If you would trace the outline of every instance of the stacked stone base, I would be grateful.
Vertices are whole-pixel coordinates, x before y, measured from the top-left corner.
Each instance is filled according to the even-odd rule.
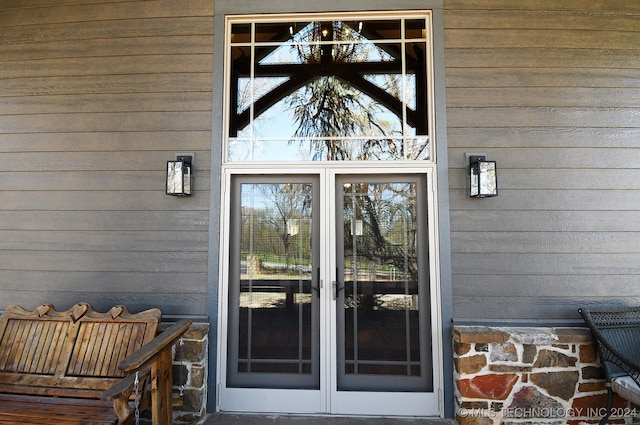
[[[498,328],[458,326],[453,329],[456,419],[462,425],[538,424],[571,425],[598,423],[605,412],[607,397],[604,375],[594,344],[588,330],[579,328]],[[635,422],[636,417],[640,417],[640,411],[616,395],[614,399],[614,415],[608,423],[619,424]]]
[[[196,424],[206,415],[208,351],[208,338],[209,324],[203,323],[194,323],[180,341],[174,347],[173,374],[174,394],[181,399],[181,406],[174,406],[174,424]]]

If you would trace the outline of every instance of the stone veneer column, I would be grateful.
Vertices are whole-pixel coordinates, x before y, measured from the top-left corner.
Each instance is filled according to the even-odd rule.
[[[540,424],[572,424],[597,423],[603,414],[606,403],[606,389],[603,370],[599,362],[591,336],[587,329],[577,328],[502,328],[455,326],[453,330],[456,419],[461,425]],[[623,423],[630,420],[634,410],[628,407],[626,401],[616,396],[614,404],[618,414],[609,423]]]
[[[174,423],[195,423],[206,414],[208,351],[208,338],[209,324],[203,323],[197,323],[192,325],[182,338],[174,347],[173,376],[174,393],[182,393],[182,406],[174,406]]]

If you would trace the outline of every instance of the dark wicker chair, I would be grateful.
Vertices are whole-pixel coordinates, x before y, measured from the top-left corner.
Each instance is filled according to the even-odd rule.
[[[606,374],[608,390],[607,410],[605,415],[600,422],[600,425],[604,425],[611,415],[612,411],[613,394],[615,393],[636,405],[640,405],[640,307],[625,307],[616,309],[596,310],[580,309],[579,312],[592,333],[598,352]]]

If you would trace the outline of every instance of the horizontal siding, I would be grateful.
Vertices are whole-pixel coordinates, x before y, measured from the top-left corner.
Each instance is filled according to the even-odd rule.
[[[7,133],[58,132],[105,132],[112,131],[116,128],[120,131],[134,132],[139,131],[206,131],[211,113],[198,111],[194,112],[145,112],[93,113],[61,114],[36,114],[28,116],[20,116],[16,115],[0,118],[0,128]]]
[[[158,305],[168,314],[205,314],[206,270],[208,245],[213,31],[213,0],[46,0],[6,0],[0,3],[0,174],[4,199],[0,207],[0,297],[4,304],[15,303],[28,307],[52,301],[61,309],[83,299],[101,308],[120,301],[133,309]],[[454,309],[457,320],[575,320],[577,306],[640,301],[636,280],[640,250],[640,136],[640,26],[640,3],[626,0],[472,0],[445,0],[445,43]],[[493,199],[469,200],[464,168],[464,152],[483,152],[498,161],[500,196]],[[164,163],[177,152],[196,152],[195,195],[188,200],[164,196]]]
[[[42,252],[71,250],[76,251],[111,252],[121,252],[124,245],[132,252],[174,252],[184,253],[201,251],[201,246],[207,243],[207,232],[192,232],[181,230],[169,230],[159,229],[153,232],[139,230],[123,231],[105,231],[101,229],[94,230],[76,230],[68,233],[63,241],[56,230],[40,230],[27,232],[18,230],[7,230],[3,232],[4,239],[0,240],[0,249],[11,249],[17,251],[37,251]]]
[[[211,0],[160,0],[132,1],[72,2],[55,2],[56,7],[51,7],[52,2],[40,2],[33,4],[29,0],[25,1],[12,1],[4,2],[0,9],[3,13],[4,26],[48,25],[54,23],[88,22],[109,20],[148,19],[162,17],[187,17],[212,15],[213,10]]]
[[[531,254],[533,258],[538,255],[562,255],[586,256],[590,255],[603,256],[622,254],[636,255],[639,251],[634,245],[638,239],[638,232],[622,232],[598,231],[589,232],[567,231],[560,232],[539,230],[541,231],[505,232],[457,232],[452,234],[452,239],[458,248],[457,255],[463,257],[467,254],[476,254],[491,251],[503,258],[502,254]]]
[[[142,57],[123,58],[119,57],[92,57],[91,62],[93,67],[89,68],[83,67],[87,59],[82,57],[59,59],[41,59],[26,61],[5,62],[0,70],[0,78],[17,78],[21,81],[28,81],[32,78],[40,78],[45,77],[47,81],[51,80],[57,83],[56,76],[65,77],[68,73],[69,68],[75,69],[77,73],[74,77],[99,76],[104,73],[104,69],[108,69],[111,75],[119,75],[154,74],[161,66],[166,72],[159,75],[167,78],[177,73],[186,73],[195,74],[208,73],[212,65],[212,58],[204,55],[194,54],[174,54],[169,61],[166,54],[149,54]],[[102,86],[105,91],[114,92],[114,86]],[[167,84],[166,88],[175,91],[179,88]],[[6,90],[10,83],[8,80],[2,89]],[[80,91],[74,84],[75,91]],[[195,87],[187,87],[193,91]],[[209,80],[203,84],[210,84]],[[53,88],[58,86],[52,84]]]
[[[457,321],[502,322],[506,320],[547,322],[580,320],[576,310],[581,306],[640,303],[640,288],[636,282],[640,271],[640,142],[640,105],[637,101],[640,87],[640,3],[624,1],[574,0],[557,1],[445,0],[445,42],[454,314]],[[464,166],[465,152],[483,152],[498,164],[499,197],[481,200],[469,199]]]
[[[73,231],[87,231],[101,230],[111,232],[128,231],[139,231],[148,232],[152,235],[160,231],[178,228],[186,233],[193,232],[207,232],[209,220],[208,211],[196,211],[185,208],[181,210],[175,208],[163,210],[112,210],[106,211],[76,210],[54,211],[49,210],[41,211],[28,210],[24,211],[0,211],[0,230],[48,231],[47,230],[68,232]],[[66,239],[62,239],[62,243],[66,243]],[[72,228],[68,223],[73,223]]]
[[[0,298],[3,304],[19,304],[29,309],[46,302],[63,309],[79,301],[89,301],[97,309],[106,309],[115,304],[126,304],[132,311],[157,306],[169,315],[205,315],[207,285],[213,32],[213,0],[95,1],[65,1],[11,0],[0,3],[0,179],[4,197],[0,209]],[[164,195],[165,162],[183,151],[196,153],[194,196],[181,199]]]
[[[622,128],[558,127],[553,128],[547,127],[511,127],[495,128],[483,127],[481,132],[475,128],[448,128],[448,141],[450,147],[467,149],[471,146],[478,146],[490,148],[503,147],[518,149],[526,149],[530,152],[542,148],[583,148],[586,153],[588,148],[599,148],[601,154],[603,145],[609,148],[637,148],[638,129],[631,127]],[[464,158],[453,158],[461,164]],[[551,159],[555,155],[546,155],[547,159]],[[519,159],[519,155],[512,158]]]
[[[206,272],[206,253],[182,252],[165,252],[115,251],[74,251],[70,250],[62,251],[11,250],[3,255],[7,265],[6,270],[32,270],[36,263],[39,271],[60,272],[94,272],[98,273],[115,271],[122,272],[164,273]]]
[[[580,0],[531,0],[519,2],[514,2],[510,0],[447,0],[445,4],[446,8],[459,10],[464,8],[478,10],[497,10],[501,12],[515,11],[528,12],[536,12],[540,11],[553,12],[583,12],[598,11],[595,13],[604,14],[610,12],[615,13],[636,12],[640,12],[640,4],[634,1],[624,0],[590,0],[586,1]]]
[[[555,87],[551,89],[547,87],[533,87],[528,90],[528,95],[523,97],[520,89],[515,87],[504,87],[498,93],[493,87],[463,88],[451,88],[447,92],[447,97],[451,103],[455,103],[460,107],[475,108],[482,107],[505,108],[509,107],[530,108],[550,107],[555,108],[567,108],[571,107],[596,109],[635,108],[640,97],[640,88],[624,87],[626,88],[613,89],[605,87],[590,88],[570,87]]]
[[[615,50],[589,48],[589,47],[573,49],[563,48],[557,46],[531,47],[526,49],[514,48],[502,48],[498,49],[485,46],[477,48],[471,48],[467,46],[454,47],[450,47],[446,50],[452,53],[445,57],[445,65],[466,68],[473,68],[482,67],[476,71],[483,69],[514,68],[538,68],[541,62],[547,64],[548,68],[559,71],[577,69],[573,72],[585,71],[596,72],[600,69],[632,69],[637,68],[640,58],[632,54],[635,48]],[[488,63],[486,59],[489,54],[494,62]]]
[[[113,75],[101,75],[75,76],[70,80],[62,76],[50,77],[40,77],[21,79],[8,79],[0,91],[0,95],[13,98],[18,97],[26,92],[30,95],[64,95],[103,94],[115,94],[137,93],[144,94],[152,90],[156,93],[167,93],[204,92],[211,89],[210,80],[206,73],[174,73],[169,75],[163,74],[126,74],[113,81]]]
[[[586,211],[584,208],[580,210],[513,210],[509,211],[483,210],[451,210],[451,226],[454,232],[504,232],[506,237],[510,237],[512,232],[542,231],[555,232],[586,232],[590,233],[594,231],[617,232],[640,232],[640,215],[636,210],[616,211],[608,210],[596,211],[592,210]],[[460,249],[456,247],[455,252]]]
[[[158,151],[167,151],[184,142],[184,131],[166,131],[110,132],[93,132],[89,135],[82,133],[15,133],[3,134],[0,138],[0,147],[4,153],[49,152],[54,152],[62,150],[66,152],[81,148],[83,152],[123,152],[142,151],[151,146]],[[210,131],[189,131],[189,146],[196,151],[205,151],[210,148],[211,143],[210,136]],[[210,159],[198,157],[198,165],[202,159],[206,165]],[[137,156],[129,155],[129,161],[135,160]]]

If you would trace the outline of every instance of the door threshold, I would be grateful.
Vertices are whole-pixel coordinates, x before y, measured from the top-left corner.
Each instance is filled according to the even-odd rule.
[[[217,412],[207,416],[200,424],[205,425],[455,425],[456,423],[453,419],[449,419],[434,417],[418,418],[414,417],[377,417],[316,414],[312,415],[269,413]]]

